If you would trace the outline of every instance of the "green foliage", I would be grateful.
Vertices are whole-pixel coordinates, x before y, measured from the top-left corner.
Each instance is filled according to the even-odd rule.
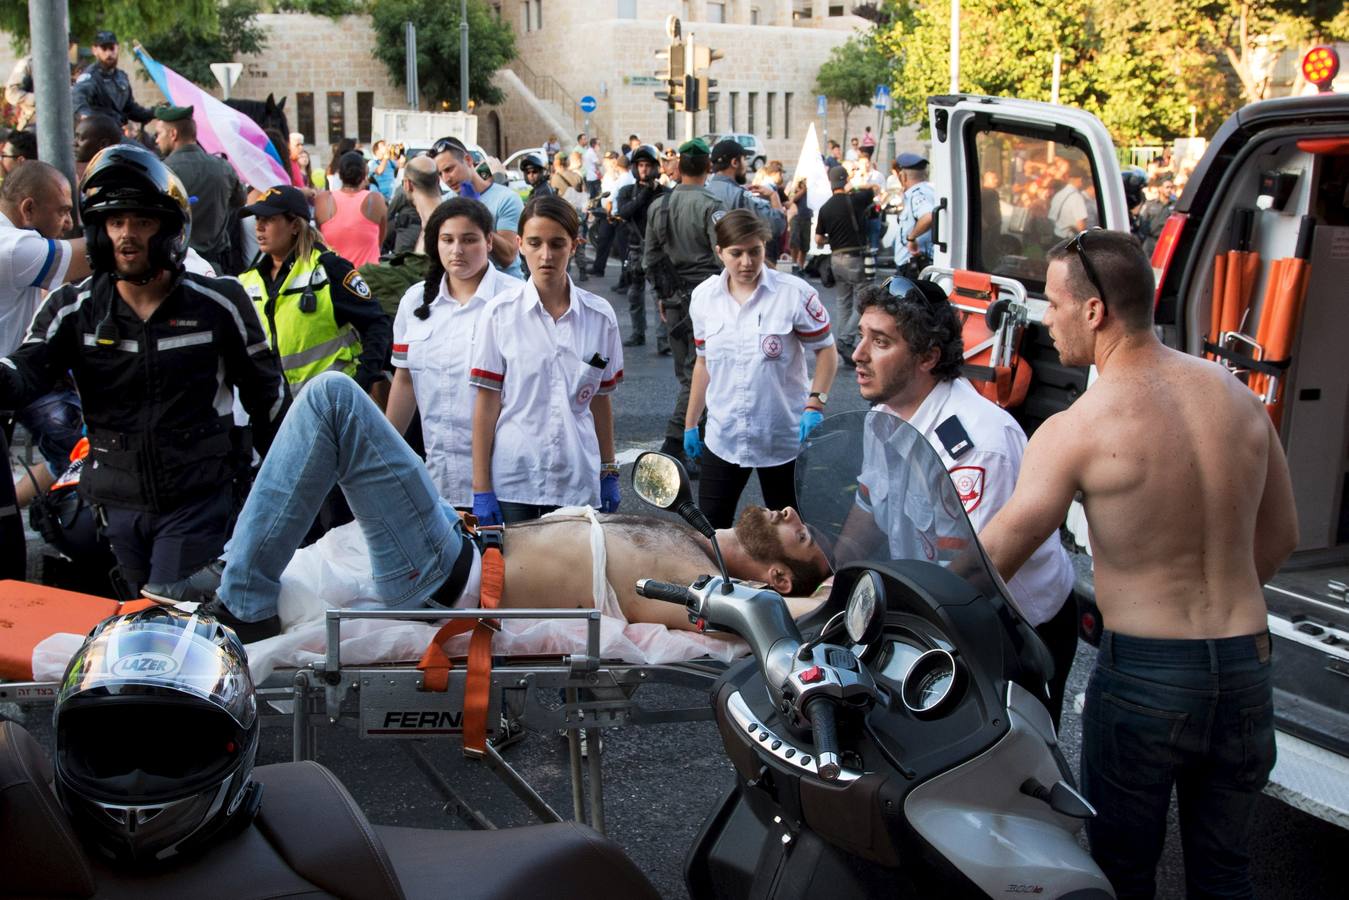
[[[374,54],[386,66],[395,83],[405,85],[405,48],[404,23],[411,20],[417,28],[417,66],[419,86],[424,102],[434,106],[446,102],[457,107],[460,94],[459,86],[460,4],[443,0],[372,0],[369,9],[378,38]],[[516,56],[514,32],[496,17],[484,0],[468,0],[470,78],[469,97],[474,102],[487,105],[500,103],[505,95],[492,82],[493,73]]]
[[[1329,0],[1170,0],[1164,17],[1135,0],[1064,0],[1052,5],[1039,0],[962,0],[960,92],[1050,100],[1054,51],[1062,53],[1059,102],[1084,108],[1099,116],[1118,142],[1155,142],[1188,134],[1192,105],[1200,134],[1209,134],[1238,106],[1266,95],[1269,52],[1343,35],[1349,28],[1343,3]],[[902,123],[906,110],[925,116],[928,95],[949,93],[949,0],[909,0],[908,4],[887,5],[889,24],[874,29],[869,39],[893,61],[893,93]]]
[[[185,28],[198,33],[210,33],[219,27],[219,3],[215,0],[75,0],[69,3],[70,29],[83,45],[87,45],[96,31],[105,29],[114,31],[122,44],[124,54],[129,55],[133,42],[139,41],[149,47],[152,41],[175,37]],[[16,51],[26,54],[29,40],[28,2],[24,0],[3,0],[0,4],[0,29],[11,34]]]
[[[191,25],[184,25],[174,36],[143,42],[151,55],[189,80],[208,87],[216,85],[216,81],[209,67],[213,63],[232,61],[237,54],[257,53],[265,47],[266,34],[255,20],[260,8],[256,0],[229,0],[218,8],[218,26],[207,31],[200,31]]]
[[[270,5],[278,12],[286,12],[307,13],[334,18],[363,11],[369,4],[363,0],[278,0]]]
[[[847,126],[849,117],[855,108],[870,106],[877,85],[889,82],[891,77],[891,63],[881,47],[867,36],[856,36],[834,49],[818,71],[815,88],[817,92],[841,103],[844,109],[844,142],[848,138]]]

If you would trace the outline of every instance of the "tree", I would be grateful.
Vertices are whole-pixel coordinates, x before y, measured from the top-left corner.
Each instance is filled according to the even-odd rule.
[[[190,26],[185,26],[171,38],[163,38],[143,42],[152,56],[190,80],[204,86],[211,86],[217,83],[209,67],[213,63],[232,61],[238,54],[257,53],[265,47],[266,35],[256,20],[260,5],[254,0],[229,0],[218,8],[218,27],[199,31]]]
[[[210,33],[219,27],[219,3],[215,0],[78,0],[69,4],[70,30],[84,45],[89,42],[96,31],[105,29],[114,31],[128,52],[133,41],[139,41],[147,46],[163,38],[174,38],[185,29],[201,34]],[[10,33],[16,52],[26,53],[29,41],[28,3],[23,0],[3,0],[0,4],[0,29]]]
[[[835,47],[818,72],[815,87],[817,92],[841,103],[844,111],[843,141],[848,141],[848,122],[851,112],[858,107],[865,107],[871,104],[877,86],[890,82],[891,65],[880,46],[867,35],[853,37],[843,44]]]
[[[421,95],[432,105],[447,103],[457,106],[460,98],[459,82],[460,4],[448,0],[373,0],[369,9],[378,38],[374,54],[386,66],[395,84],[405,85],[405,44],[404,23],[411,20],[417,29],[417,71]],[[501,103],[505,95],[492,81],[493,73],[516,56],[514,34],[510,27],[497,19],[484,0],[468,0],[470,74],[468,91],[471,101],[486,105]]]

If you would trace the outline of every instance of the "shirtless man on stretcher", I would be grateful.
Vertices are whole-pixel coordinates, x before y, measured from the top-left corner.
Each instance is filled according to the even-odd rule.
[[[214,568],[200,571],[181,583],[145,586],[145,595],[164,602],[203,601],[200,610],[233,627],[246,643],[273,636],[282,629],[277,609],[281,575],[334,484],[340,485],[368,544],[379,599],[390,609],[421,609],[429,605],[475,607],[482,562],[453,509],[438,497],[423,464],[353,380],[330,372],[313,380],[298,396],[276,436],[239,517],[217,585]],[[691,630],[683,608],[637,596],[634,583],[644,577],[685,584],[716,569],[708,541],[682,523],[625,515],[602,516],[607,577],[627,621]],[[505,529],[503,608],[574,608],[592,603],[591,520],[583,514],[554,516]],[[761,581],[783,594],[810,594],[828,574],[827,559],[793,509],[768,512],[758,507],[746,510],[734,529],[722,530],[717,538],[731,577]],[[805,600],[797,615],[816,605]]]

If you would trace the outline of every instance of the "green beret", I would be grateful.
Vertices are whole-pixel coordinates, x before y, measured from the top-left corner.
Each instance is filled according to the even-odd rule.
[[[706,142],[700,138],[696,138],[685,142],[678,148],[680,156],[710,156],[710,150]]]
[[[154,118],[161,121],[170,122],[175,122],[192,118],[194,108],[191,106],[181,107],[168,104],[162,104],[154,108],[153,113]]]

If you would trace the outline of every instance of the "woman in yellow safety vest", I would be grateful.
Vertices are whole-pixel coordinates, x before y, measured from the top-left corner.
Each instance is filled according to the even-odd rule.
[[[392,323],[352,264],[327,248],[310,222],[310,208],[302,191],[290,186],[276,186],[265,191],[243,212],[255,216],[259,255],[240,279],[255,304],[293,393],[324,371],[339,370],[354,378],[368,393],[377,385],[387,386],[385,371],[392,344]]]

